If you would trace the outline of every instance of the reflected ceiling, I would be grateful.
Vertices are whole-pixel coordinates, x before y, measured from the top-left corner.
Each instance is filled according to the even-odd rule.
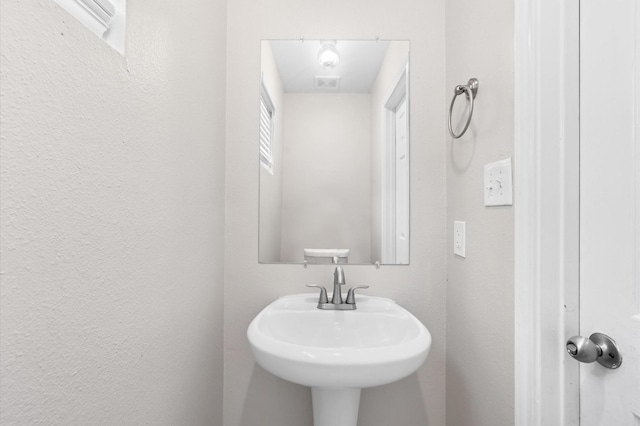
[[[294,43],[289,40],[271,40],[272,51],[277,65],[285,92],[291,93],[296,92],[325,92],[329,91],[341,93],[369,93],[388,49],[389,41],[380,41],[376,43],[369,41],[338,41],[336,45],[340,55],[340,64],[331,70],[321,66],[318,61],[318,55],[321,45],[320,40],[307,40]],[[336,89],[316,88],[316,77],[336,77],[340,77],[339,87]]]

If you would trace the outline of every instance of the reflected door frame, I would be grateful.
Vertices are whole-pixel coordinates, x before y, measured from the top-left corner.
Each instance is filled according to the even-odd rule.
[[[409,156],[409,131],[408,62],[400,74],[392,91],[386,98],[383,109],[383,120],[382,185],[382,256],[381,263],[386,264],[409,264],[409,256],[408,238],[409,230],[409,178],[408,174]],[[402,160],[407,167],[398,166],[398,161],[396,149],[396,137],[400,132],[405,134],[405,153]],[[397,110],[403,107],[406,118],[404,132],[400,131],[396,127]],[[405,191],[396,191],[399,179],[407,186]],[[406,243],[406,247],[398,247]]]

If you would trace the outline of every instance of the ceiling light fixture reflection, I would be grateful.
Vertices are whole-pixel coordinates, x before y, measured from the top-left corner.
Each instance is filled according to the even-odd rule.
[[[336,67],[340,61],[340,56],[338,51],[336,47],[336,41],[321,41],[321,47],[318,53],[318,60],[321,66],[328,69],[332,69]]]

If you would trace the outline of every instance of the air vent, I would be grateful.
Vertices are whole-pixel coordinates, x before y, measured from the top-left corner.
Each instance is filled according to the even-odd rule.
[[[340,80],[341,78],[338,76],[315,76],[315,88],[318,89],[335,90],[339,88]]]

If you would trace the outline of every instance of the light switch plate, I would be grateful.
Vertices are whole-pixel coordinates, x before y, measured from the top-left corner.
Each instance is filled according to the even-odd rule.
[[[454,254],[464,258],[467,256],[465,254],[466,250],[466,222],[458,221],[454,221]]]
[[[484,202],[485,206],[506,206],[513,205],[512,195],[513,191],[512,176],[511,157],[507,159],[488,164],[484,166]]]

